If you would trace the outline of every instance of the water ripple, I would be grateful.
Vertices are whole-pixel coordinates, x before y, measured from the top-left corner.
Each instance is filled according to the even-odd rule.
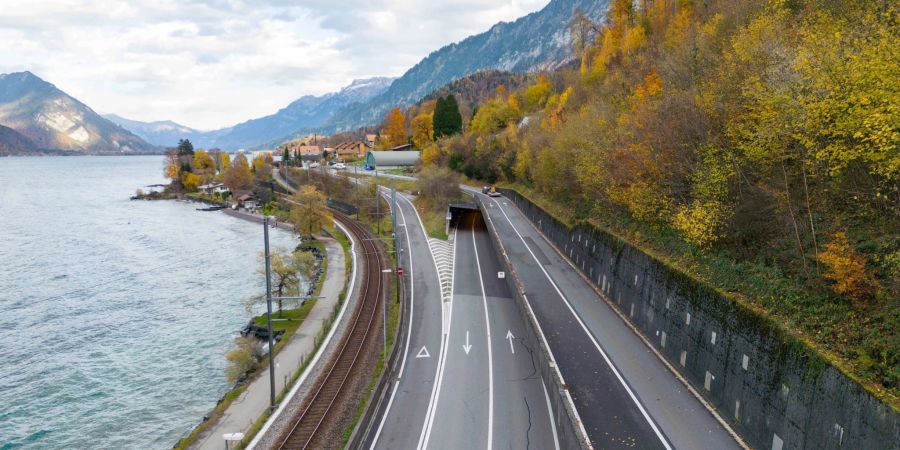
[[[160,182],[160,157],[4,158],[0,161],[0,182],[5,194],[0,206],[0,298],[0,434],[0,450],[24,448],[169,448],[205,414],[228,388],[223,376],[225,350],[247,318],[239,300],[262,290],[262,280],[256,271],[261,239],[259,225],[235,220],[223,214],[195,211],[193,204],[176,202],[128,202],[136,187]],[[274,245],[291,246],[290,236],[273,232]]]

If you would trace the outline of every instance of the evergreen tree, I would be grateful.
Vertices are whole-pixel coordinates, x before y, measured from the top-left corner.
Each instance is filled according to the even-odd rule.
[[[462,119],[455,96],[451,94],[444,98],[438,98],[435,107],[433,121],[434,137],[437,138],[444,136],[448,136],[462,131]]]
[[[445,101],[445,106],[448,112],[448,136],[462,131],[462,118],[457,101],[454,95],[450,94]]]
[[[187,139],[179,139],[177,146],[178,156],[190,155],[194,155],[194,148],[191,142]]]
[[[282,163],[285,167],[289,166],[290,162],[290,154],[289,150],[285,147],[282,158]]]

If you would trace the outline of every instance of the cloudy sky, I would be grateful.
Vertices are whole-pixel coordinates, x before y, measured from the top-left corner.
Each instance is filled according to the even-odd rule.
[[[125,0],[3,0],[0,15],[0,73],[29,70],[102,113],[113,113],[143,121],[169,119],[200,129],[215,129],[274,112],[299,96],[334,91],[356,79],[374,76],[398,76],[432,51],[487,29],[497,21],[509,21],[542,8],[548,0]]]

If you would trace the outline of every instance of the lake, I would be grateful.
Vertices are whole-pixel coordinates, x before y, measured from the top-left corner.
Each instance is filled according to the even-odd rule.
[[[258,273],[263,227],[216,212],[195,211],[203,205],[173,201],[128,201],[137,188],[164,182],[162,175],[163,156],[130,156],[126,157],[66,157],[0,158],[0,444],[0,448],[169,448],[203,418],[229,388],[224,376],[225,354],[248,317],[240,300],[264,292],[264,277]],[[286,232],[272,231],[273,246],[292,247],[294,239]]]

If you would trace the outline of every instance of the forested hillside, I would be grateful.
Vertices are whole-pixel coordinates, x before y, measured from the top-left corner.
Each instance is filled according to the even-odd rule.
[[[428,145],[422,158],[429,164],[447,165],[473,178],[510,184],[568,221],[587,220],[606,228],[733,297],[770,315],[896,405],[900,378],[900,201],[900,9],[891,1],[615,0],[603,25],[577,16],[572,23],[574,44],[582,56],[580,67],[551,73],[519,91],[500,88],[493,99],[479,105],[465,132]],[[577,39],[597,29],[596,39]]]

